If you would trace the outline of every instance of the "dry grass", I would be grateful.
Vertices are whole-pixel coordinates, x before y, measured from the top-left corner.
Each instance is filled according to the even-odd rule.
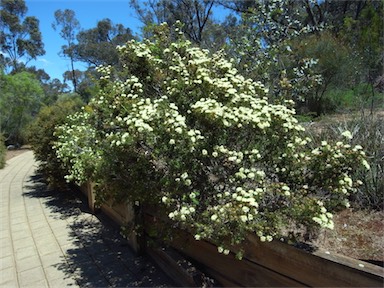
[[[345,123],[352,120],[367,117],[373,117],[374,119],[378,119],[384,121],[384,110],[380,109],[378,110],[374,110],[372,114],[371,111],[367,110],[357,111],[359,112],[347,113],[330,114],[321,117],[314,122],[309,123],[305,124],[306,128],[318,134],[325,132],[326,128],[333,124],[338,123]]]

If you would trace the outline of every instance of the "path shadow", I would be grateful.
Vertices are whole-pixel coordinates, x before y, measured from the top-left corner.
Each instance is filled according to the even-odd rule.
[[[67,224],[69,244],[61,247],[65,255],[54,267],[64,272],[67,278],[75,279],[80,287],[170,287],[176,285],[145,255],[135,255],[124,238],[120,234],[120,228],[101,212],[93,216],[88,207],[86,198],[79,190],[72,187],[66,191],[60,191],[49,189],[41,175],[37,174],[29,178],[26,185],[25,197],[38,198],[51,213],[49,217],[66,220]]]

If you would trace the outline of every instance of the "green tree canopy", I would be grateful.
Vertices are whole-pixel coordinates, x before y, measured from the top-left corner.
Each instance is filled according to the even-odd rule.
[[[0,85],[2,88],[0,96],[0,132],[4,134],[7,140],[16,143],[16,142],[23,143],[23,131],[26,126],[38,112],[41,105],[41,101],[44,96],[44,92],[39,82],[34,75],[27,72],[22,72],[12,75],[0,75]]]
[[[143,1],[131,0],[131,5],[136,11],[139,18],[147,27],[151,27],[153,25],[158,25],[165,22],[169,25],[172,25],[179,21],[184,24],[182,28],[183,31],[192,42],[200,44],[204,41],[205,36],[205,32],[210,23],[212,23],[212,10],[216,0],[193,0],[189,1],[167,0],[156,1],[152,0]]]
[[[121,24],[113,24],[110,19],[105,19],[98,22],[95,28],[93,28],[79,32],[76,36],[78,43],[74,48],[74,57],[78,60],[89,64],[90,65],[98,66],[102,64],[111,65],[117,64],[118,60],[118,56],[115,48],[117,45],[121,45],[134,38],[130,29],[125,27]]]
[[[36,17],[26,16],[28,10],[24,0],[2,0],[0,3],[0,47],[1,51],[0,56],[3,68],[12,67],[12,71],[17,71],[21,60],[28,62],[32,59],[45,54],[44,46],[41,33],[39,29],[39,21]]]
[[[61,52],[63,56],[69,58],[71,66],[71,70],[73,75],[72,78],[73,87],[75,92],[77,91],[77,85],[75,73],[75,69],[74,65],[75,59],[74,49],[76,40],[76,34],[80,29],[80,24],[76,17],[75,12],[69,9],[65,9],[64,11],[60,10],[55,11],[54,16],[55,16],[55,20],[52,26],[56,30],[60,29],[60,35],[66,42],[66,44],[62,46],[62,50]]]

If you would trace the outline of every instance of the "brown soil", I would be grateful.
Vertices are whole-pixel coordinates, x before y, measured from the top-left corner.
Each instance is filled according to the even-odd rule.
[[[335,226],[333,230],[325,229],[321,232],[319,238],[312,243],[318,247],[334,253],[341,254],[353,258],[368,261],[379,265],[383,265],[384,259],[384,211],[358,210],[347,209],[334,215]]]

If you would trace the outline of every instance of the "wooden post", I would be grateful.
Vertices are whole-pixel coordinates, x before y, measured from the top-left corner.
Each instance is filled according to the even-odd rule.
[[[88,206],[92,213],[95,213],[95,199],[94,190],[94,186],[93,182],[88,181],[87,184],[87,190]]]
[[[133,229],[136,223],[134,207],[133,203],[123,203],[115,204],[111,202],[102,205],[101,210],[110,218],[119,225],[123,227],[127,226],[132,227],[132,231],[127,231],[128,233],[126,236],[128,242],[130,246],[136,253],[140,253],[141,249],[137,236]]]

